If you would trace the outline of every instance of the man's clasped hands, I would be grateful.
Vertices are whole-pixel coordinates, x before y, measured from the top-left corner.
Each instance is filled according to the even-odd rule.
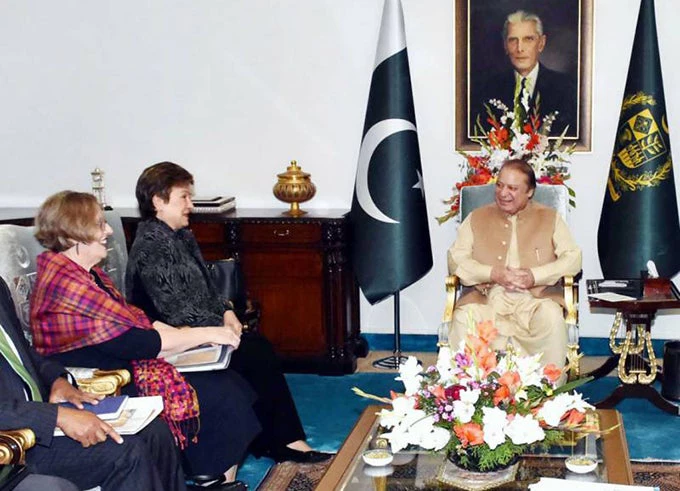
[[[498,284],[508,291],[517,292],[522,292],[527,290],[534,286],[535,282],[533,274],[529,268],[517,268],[496,266],[492,268],[491,275],[491,284]],[[487,284],[487,288],[491,286]]]

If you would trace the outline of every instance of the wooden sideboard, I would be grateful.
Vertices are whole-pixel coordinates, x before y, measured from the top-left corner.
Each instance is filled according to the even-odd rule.
[[[348,246],[348,221],[343,210],[312,211],[301,217],[293,218],[282,215],[280,209],[240,209],[226,214],[194,214],[191,218],[191,227],[206,259],[237,257],[241,263],[250,296],[260,302],[261,312],[260,331],[273,343],[287,371],[332,374],[353,373],[356,369],[356,357],[365,356],[368,350],[366,341],[360,336],[359,309],[359,292],[352,272]],[[121,209],[127,240],[134,238],[138,217]]]
[[[258,301],[261,307],[260,331],[273,343],[286,371],[331,374],[353,373],[356,369],[356,359],[368,353],[367,342],[360,336],[359,292],[351,267],[351,261],[348,248],[348,221],[343,210],[312,211],[301,217],[293,218],[282,215],[280,209],[239,209],[225,214],[194,214],[191,218],[191,228],[206,259],[237,257],[241,262],[250,296]],[[35,211],[31,209],[0,209],[0,222],[30,225]],[[136,209],[118,209],[122,216],[129,248],[134,236],[139,219]]]

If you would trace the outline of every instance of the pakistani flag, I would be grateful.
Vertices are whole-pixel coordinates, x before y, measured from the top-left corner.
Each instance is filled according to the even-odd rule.
[[[407,52],[402,8],[399,0],[385,0],[374,69],[371,84],[360,151],[351,211],[353,265],[359,284],[369,302],[373,304],[405,288],[426,274],[433,265],[422,173]]]
[[[657,38],[653,0],[642,0],[637,25],[626,85],[598,232],[598,250],[601,267],[606,278],[624,278],[639,277],[648,260],[654,261],[661,277],[670,277],[680,270],[680,232],[668,126]]]

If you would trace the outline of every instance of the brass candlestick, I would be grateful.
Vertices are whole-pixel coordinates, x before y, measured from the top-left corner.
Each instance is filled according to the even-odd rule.
[[[310,200],[316,194],[316,187],[311,181],[310,174],[302,171],[295,160],[292,160],[285,173],[277,174],[278,180],[273,189],[273,193],[276,198],[291,205],[289,210],[282,214],[295,217],[308,213],[300,209],[299,203]]]

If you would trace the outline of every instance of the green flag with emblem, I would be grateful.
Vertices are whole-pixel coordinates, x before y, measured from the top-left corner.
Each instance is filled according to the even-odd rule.
[[[659,53],[653,0],[642,0],[639,13],[630,63],[598,231],[598,252],[601,267],[605,278],[636,278],[650,260],[654,262],[661,277],[670,277],[680,270],[680,231],[668,126]]]

